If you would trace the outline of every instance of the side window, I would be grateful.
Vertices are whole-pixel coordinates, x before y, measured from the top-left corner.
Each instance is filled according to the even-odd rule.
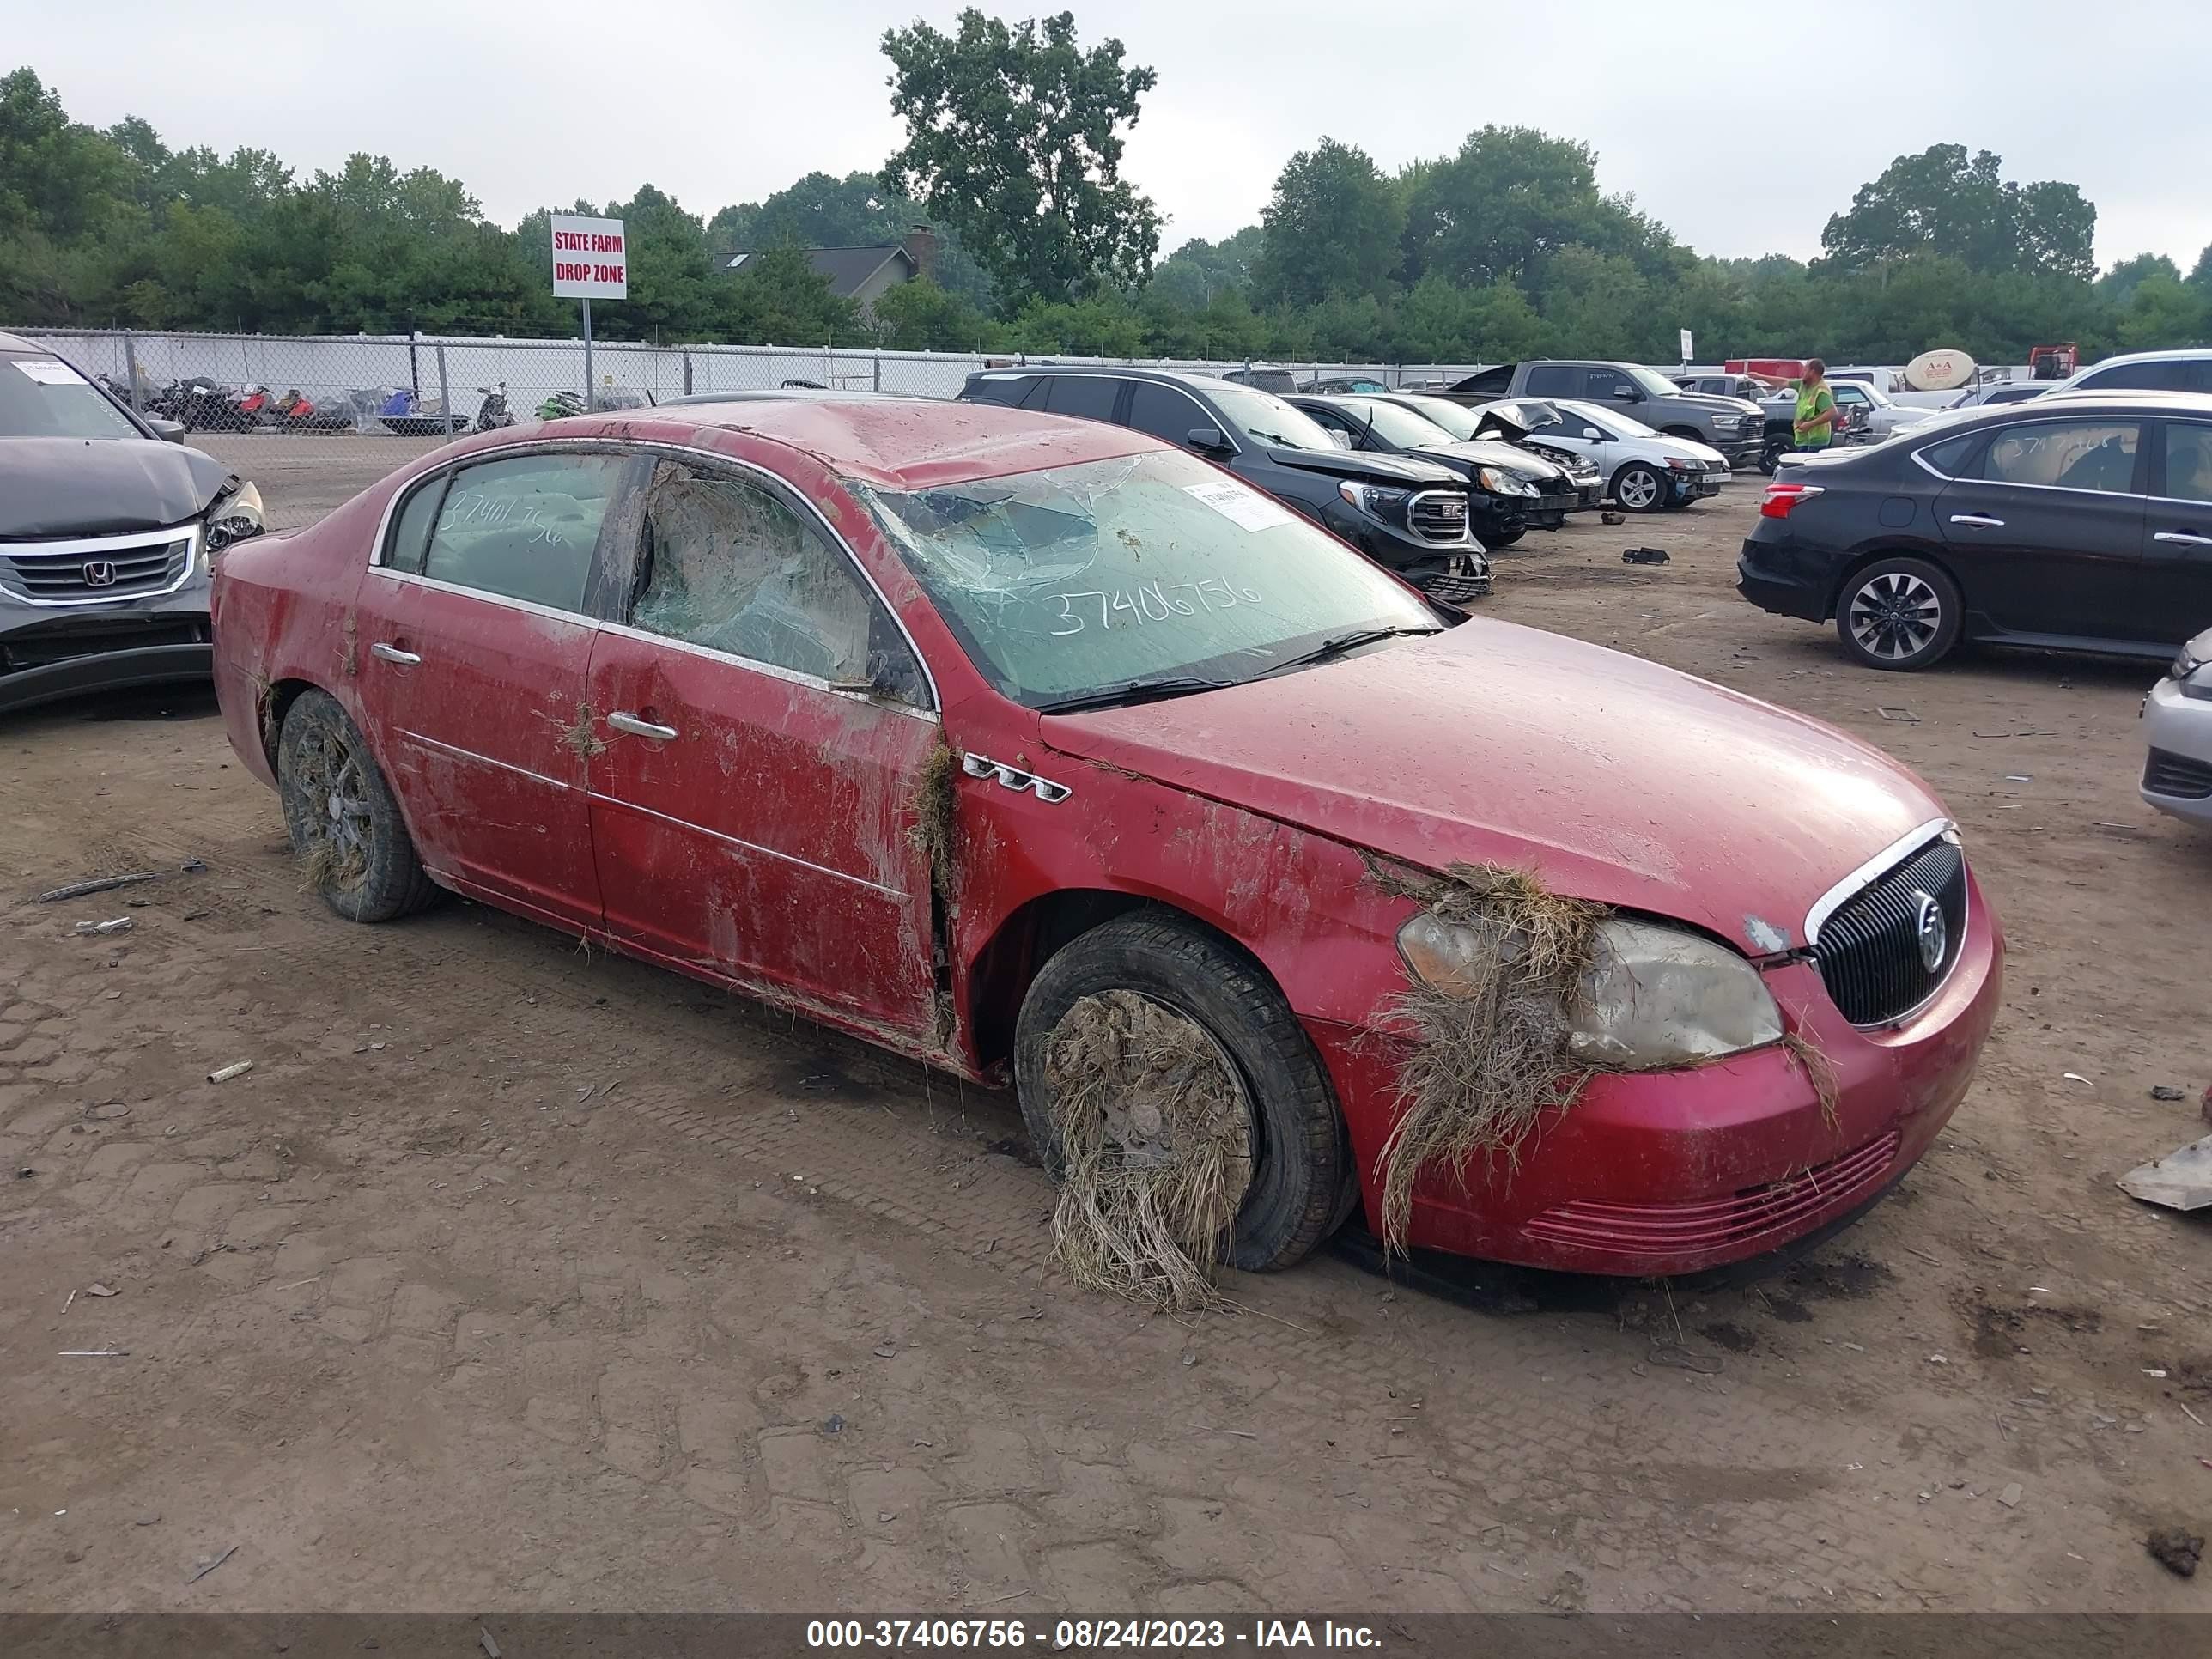
[[[872,686],[886,696],[921,708],[928,703],[924,678],[905,641],[847,555],[785,502],[760,485],[664,462],[656,465],[646,500],[647,561],[630,619],[637,629],[840,684]]]
[[[1177,445],[1188,446],[1189,432],[1199,428],[1218,426],[1214,418],[1182,392],[1154,382],[1139,380],[1133,383],[1127,426]]]
[[[2165,482],[2162,494],[2166,498],[2212,504],[2212,426],[2173,422],[2166,426],[2164,447]]]
[[[1980,470],[1981,477],[1991,483],[2051,486],[2072,489],[2125,494],[2132,490],[2139,428],[2136,423],[2083,421],[2041,422],[2002,429],[1990,438]]]
[[[1045,408],[1054,414],[1109,422],[1122,381],[1110,375],[1064,374],[1052,377]]]
[[[2136,390],[2179,391],[2192,389],[2194,363],[2181,360],[2158,360],[2116,366],[2091,373],[2075,389],[2080,391],[2133,391]]]
[[[441,471],[416,484],[401,505],[394,519],[380,562],[386,568],[416,574],[422,574],[428,538],[450,476]]]
[[[1954,478],[1971,476],[1963,471],[1981,441],[1982,434],[1978,432],[1953,438],[1929,447],[1918,452],[1920,458],[1944,476]]]
[[[993,377],[977,377],[968,383],[967,394],[970,400],[1018,407],[1023,401],[1024,394],[1033,388],[1035,382],[1031,377],[1022,376]]]
[[[422,573],[431,579],[564,611],[581,611],[600,526],[626,461],[622,456],[588,454],[535,454],[466,466],[455,473],[444,495],[427,549]]]
[[[1528,395],[1537,397],[1576,395],[1577,374],[1571,367],[1561,364],[1541,364],[1530,367],[1524,389]]]

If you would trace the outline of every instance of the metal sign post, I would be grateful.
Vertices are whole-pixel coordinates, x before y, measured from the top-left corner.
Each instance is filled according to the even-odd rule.
[[[597,393],[593,370],[591,303],[593,299],[626,299],[626,239],[623,221],[556,215],[550,216],[555,296],[574,297],[581,301],[586,411],[595,411]]]

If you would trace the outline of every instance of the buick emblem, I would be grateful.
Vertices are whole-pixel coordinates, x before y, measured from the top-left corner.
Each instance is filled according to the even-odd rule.
[[[118,579],[117,566],[111,561],[94,561],[85,562],[82,568],[82,579],[87,587],[101,588],[114,585]]]
[[[1916,892],[1915,933],[1920,958],[1925,969],[1932,975],[1940,969],[1948,952],[1948,925],[1941,907],[1936,899],[1924,892]]]

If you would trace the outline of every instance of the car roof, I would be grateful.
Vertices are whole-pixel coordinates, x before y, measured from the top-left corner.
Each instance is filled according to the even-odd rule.
[[[2163,361],[2190,361],[2212,357],[2212,347],[2193,347],[2144,351],[2111,356],[2082,366],[2081,372],[2118,365]]]
[[[2212,394],[2157,390],[2069,390],[2055,387],[2028,401],[2036,403],[2057,402],[2075,410],[2087,408],[2108,410],[2112,412],[2162,413],[2177,410],[2193,414],[2212,414]]]
[[[1097,375],[1147,380],[1195,389],[1218,389],[1224,385],[1237,386],[1242,391],[1263,390],[1224,380],[1220,376],[1182,371],[1107,364],[1071,364],[1042,363],[975,371],[970,380],[1010,380],[1045,375]]]
[[[51,355],[48,349],[22,337],[0,331],[0,352],[22,352]]]
[[[805,396],[736,396],[714,401],[637,409],[556,422],[550,429],[562,435],[605,435],[610,431],[641,441],[697,441],[698,435],[722,430],[789,447],[838,475],[891,489],[911,490],[1144,453],[1176,453],[1170,445],[1130,428],[993,404],[854,392]],[[542,435],[548,428],[531,428],[524,438]]]

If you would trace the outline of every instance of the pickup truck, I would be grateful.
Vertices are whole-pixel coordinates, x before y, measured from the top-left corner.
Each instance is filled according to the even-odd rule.
[[[1440,395],[1469,405],[1527,398],[1577,399],[1613,407],[1665,435],[1698,442],[1720,452],[1735,469],[1758,465],[1765,447],[1765,415],[1759,404],[1743,398],[1688,393],[1651,368],[1621,362],[1540,359],[1498,366],[1464,378]]]

